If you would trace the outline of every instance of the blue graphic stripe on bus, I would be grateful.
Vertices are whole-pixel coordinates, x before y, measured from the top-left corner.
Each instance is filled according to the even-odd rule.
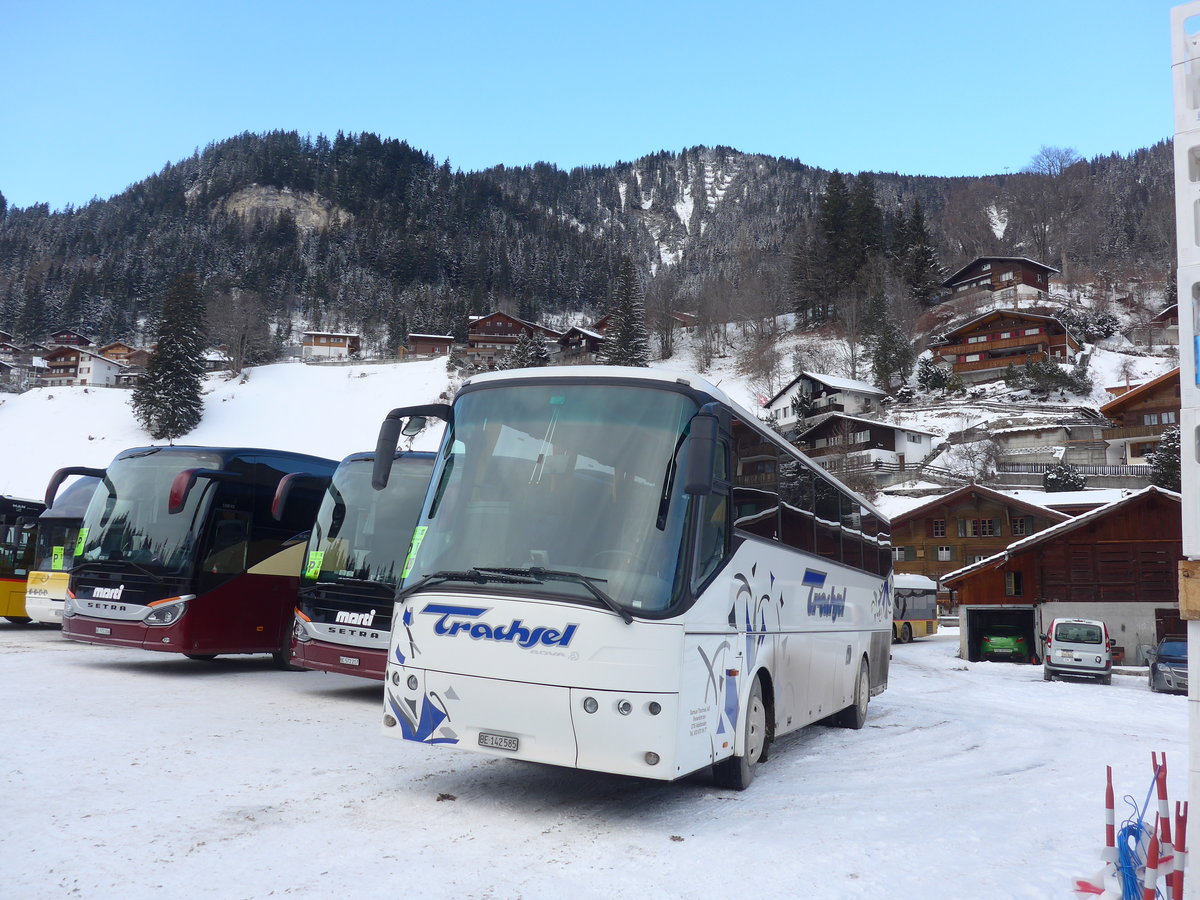
[[[577,624],[568,624],[561,630],[544,626],[526,627],[521,619],[513,619],[510,624],[493,626],[486,623],[471,621],[489,610],[485,608],[463,607],[441,604],[429,604],[420,613],[440,616],[434,626],[434,632],[439,635],[452,636],[463,634],[473,639],[515,644],[527,650],[537,645],[567,647],[577,629]],[[455,617],[460,621],[449,621]]]
[[[403,738],[412,741],[426,743],[446,743],[453,744],[458,742],[457,737],[435,737],[436,730],[449,718],[445,711],[431,702],[428,696],[422,696],[419,715],[415,717],[388,691],[388,703],[400,725]]]
[[[806,569],[802,582],[803,586],[820,588],[824,586],[827,577],[827,573],[812,569]]]

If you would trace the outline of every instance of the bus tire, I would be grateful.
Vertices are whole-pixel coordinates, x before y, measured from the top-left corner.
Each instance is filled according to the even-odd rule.
[[[15,625],[27,625],[31,624],[32,620],[31,618],[22,616],[5,616],[7,621]]]
[[[901,643],[909,643],[913,641],[913,632],[911,624],[907,622],[903,624],[901,631]]]
[[[274,667],[282,671],[296,671],[294,672],[306,671],[303,667],[295,665],[291,661],[291,649],[289,640],[288,645],[276,651],[271,654],[272,660]]]
[[[757,764],[765,759],[768,735],[767,724],[767,709],[763,696],[761,680],[756,677],[752,686],[743,718],[744,754],[740,756],[734,755],[713,765],[714,781],[720,787],[736,790],[745,790],[754,779]]]
[[[855,683],[853,703],[836,714],[834,720],[838,726],[857,730],[864,727],[866,720],[870,694],[869,665],[865,658],[860,663]]]

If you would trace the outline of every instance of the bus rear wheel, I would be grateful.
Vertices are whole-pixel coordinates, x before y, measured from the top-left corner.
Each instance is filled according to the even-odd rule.
[[[763,696],[761,680],[756,677],[752,686],[743,718],[744,754],[740,756],[733,756],[714,764],[714,781],[718,786],[735,790],[745,790],[754,779],[757,764],[767,758],[768,735],[767,730],[767,709]]]
[[[29,625],[32,621],[32,619],[28,617],[18,616],[6,616],[7,621],[15,625]]]
[[[913,641],[913,632],[911,624],[907,622],[903,624],[901,631],[901,643],[909,643]]]
[[[857,730],[863,728],[865,724],[870,694],[869,665],[864,658],[860,663],[856,678],[853,703],[835,715],[834,721],[838,726]]]

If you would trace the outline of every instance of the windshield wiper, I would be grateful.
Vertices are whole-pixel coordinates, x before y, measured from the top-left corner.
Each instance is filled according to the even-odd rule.
[[[611,596],[596,586],[596,581],[607,581],[603,579],[595,579],[580,573],[547,569],[535,566],[527,568],[478,568],[474,570],[483,574],[497,573],[510,577],[527,578],[538,584],[547,581],[561,581],[575,583],[584,587],[599,601],[622,618],[626,624],[632,624],[633,616]]]
[[[619,615],[626,624],[632,624],[633,616],[608,594],[596,586],[596,582],[606,579],[594,579],[579,573],[544,569],[540,567],[520,568],[494,567],[476,567],[466,571],[440,571],[427,575],[398,593],[397,602],[403,602],[410,595],[430,585],[450,581],[463,581],[482,585],[489,583],[530,584],[542,584],[546,581],[562,581],[580,584],[605,606]]]
[[[166,578],[139,564],[128,560],[91,560],[80,564],[77,568],[86,570],[89,566],[102,571],[116,569],[131,568],[147,576],[157,583],[164,583]]]

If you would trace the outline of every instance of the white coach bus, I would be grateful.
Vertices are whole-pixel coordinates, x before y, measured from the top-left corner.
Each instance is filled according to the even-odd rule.
[[[397,599],[385,684],[384,732],[397,738],[568,767],[671,781],[711,765],[719,785],[745,789],[775,738],[818,720],[861,729],[870,697],[886,688],[892,627],[891,554],[887,519],[717,389],[701,379],[637,368],[571,366],[484,374],[467,380],[450,405],[392,410],[380,431],[374,484],[382,489],[399,435],[417,433],[431,413],[447,420],[446,432],[412,541]]]

